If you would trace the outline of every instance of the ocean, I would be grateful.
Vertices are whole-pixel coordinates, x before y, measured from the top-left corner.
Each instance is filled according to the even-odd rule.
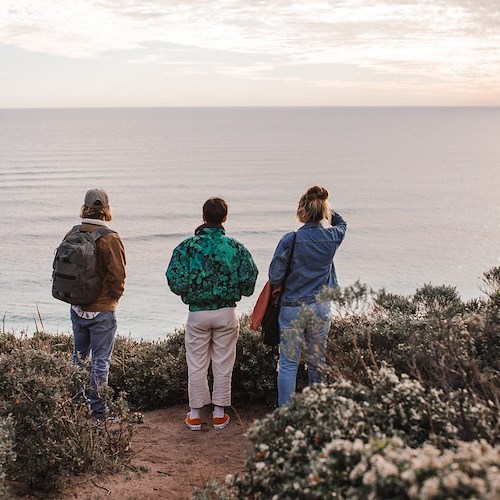
[[[299,227],[294,215],[299,197],[310,185],[319,184],[329,189],[331,205],[348,221],[348,233],[334,260],[341,287],[359,280],[374,288],[408,295],[425,283],[455,285],[464,299],[481,296],[481,274],[500,263],[500,108],[126,108],[120,109],[76,109],[0,110],[0,316],[3,330],[34,333],[40,314],[45,331],[70,332],[69,306],[51,297],[51,268],[54,251],[65,233],[76,223],[86,189],[98,187],[108,191],[113,215],[112,227],[120,233],[128,255],[126,291],[117,312],[120,335],[153,340],[163,338],[185,323],[188,308],[168,288],[164,274],[174,247],[192,234],[201,221],[201,204],[211,196],[223,196],[230,206],[226,232],[248,246],[260,271],[255,294],[238,304],[240,314],[250,311],[266,279],[268,265],[281,234]]]

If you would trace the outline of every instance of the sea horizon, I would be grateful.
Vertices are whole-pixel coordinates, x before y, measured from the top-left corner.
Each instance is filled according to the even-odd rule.
[[[481,273],[500,264],[500,171],[500,109],[493,106],[441,106],[313,107],[309,106],[212,107],[7,108],[0,111],[0,208],[2,214],[0,316],[5,316],[5,328],[33,331],[37,303],[47,331],[70,331],[69,306],[50,297],[52,253],[65,233],[76,223],[86,189],[100,186],[108,191],[114,218],[111,224],[122,236],[128,257],[126,290],[117,312],[120,334],[147,339],[162,338],[185,323],[188,307],[169,291],[164,274],[174,247],[190,235],[201,222],[201,205],[210,196],[223,196],[229,203],[228,233],[249,247],[260,271],[255,293],[238,304],[239,315],[250,311],[266,279],[268,265],[281,235],[299,227],[294,215],[298,198],[310,185],[319,184],[329,188],[331,204],[348,222],[347,237],[334,258],[341,287],[358,280],[375,289],[385,288],[392,293],[410,294],[426,283],[455,286],[464,299],[480,296]]]

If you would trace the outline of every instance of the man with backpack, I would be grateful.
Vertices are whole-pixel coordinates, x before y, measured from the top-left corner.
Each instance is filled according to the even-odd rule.
[[[73,330],[74,343],[73,362],[80,365],[91,354],[91,374],[89,395],[93,420],[98,421],[105,419],[107,411],[105,398],[102,389],[107,384],[111,359],[117,327],[115,312],[118,302],[124,291],[126,258],[123,244],[118,234],[109,228],[107,223],[112,219],[108,196],[103,189],[92,189],[87,191],[80,215],[83,221],[69,232],[57,250],[53,266],[53,297],[71,304],[70,312]]]

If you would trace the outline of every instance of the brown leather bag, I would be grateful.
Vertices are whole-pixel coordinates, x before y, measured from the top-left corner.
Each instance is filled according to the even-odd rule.
[[[295,246],[296,232],[294,232],[293,236],[291,252],[288,261],[285,276],[282,285],[273,290],[269,281],[267,281],[257,300],[256,304],[252,313],[250,327],[253,331],[262,326],[262,339],[264,344],[271,346],[275,346],[279,344],[280,340],[279,326],[278,322],[280,307],[281,291],[284,289],[289,272]]]
[[[272,287],[269,281],[267,281],[262,290],[257,300],[251,315],[250,329],[256,331],[258,330],[261,325],[267,309],[270,303],[272,297],[274,301],[275,301],[281,290],[281,287],[278,287],[272,291]]]

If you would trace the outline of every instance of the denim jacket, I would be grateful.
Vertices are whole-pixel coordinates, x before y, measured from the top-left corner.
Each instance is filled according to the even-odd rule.
[[[338,287],[333,258],[338,247],[343,240],[347,229],[347,224],[339,214],[335,212],[332,222],[332,226],[325,228],[319,223],[307,223],[298,229],[295,244],[290,271],[282,298],[280,303],[290,306],[313,303],[317,294],[321,292],[324,287],[333,288]],[[269,280],[274,287],[281,284],[285,275],[293,238],[293,231],[284,235],[278,244],[269,268]]]

